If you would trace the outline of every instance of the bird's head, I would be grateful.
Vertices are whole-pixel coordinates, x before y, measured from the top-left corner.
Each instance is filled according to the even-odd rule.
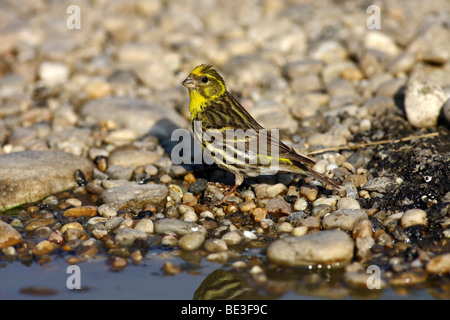
[[[219,97],[226,92],[226,87],[225,83],[223,79],[214,68],[210,65],[203,64],[193,69],[189,76],[181,84],[188,88],[191,97],[200,95],[202,99],[209,101],[213,100]]]

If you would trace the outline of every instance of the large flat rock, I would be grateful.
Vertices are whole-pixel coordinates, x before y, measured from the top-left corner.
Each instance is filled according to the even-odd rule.
[[[59,151],[26,151],[0,155],[0,212],[27,203],[37,201],[49,195],[74,188],[77,184],[74,173],[79,169],[89,178],[94,166],[90,160]]]

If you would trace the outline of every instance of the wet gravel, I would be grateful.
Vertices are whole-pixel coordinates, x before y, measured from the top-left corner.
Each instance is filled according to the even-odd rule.
[[[66,2],[48,4],[37,1],[23,9],[12,3],[1,3],[0,52],[0,266],[17,264],[51,266],[62,258],[68,265],[84,265],[102,260],[118,278],[128,268],[157,264],[157,277],[192,277],[206,263],[216,263],[219,269],[206,276],[192,298],[276,298],[306,296],[333,298],[380,298],[389,289],[406,298],[416,290],[427,289],[430,297],[444,300],[450,298],[450,145],[449,130],[450,57],[448,49],[450,7],[447,1],[434,1],[421,10],[410,9],[423,6],[420,1],[400,1],[382,6],[382,29],[373,31],[366,27],[366,2],[320,2],[234,1],[212,4],[208,2],[118,1],[106,10],[107,3],[81,4],[82,29],[70,31],[65,24],[51,26],[48,21],[65,21]],[[249,179],[221,206],[210,204],[222,198],[235,178],[211,164],[178,164],[173,155],[177,142],[172,137],[173,130],[189,128],[188,94],[180,84],[193,67],[201,63],[212,63],[226,79],[229,89],[265,128],[279,128],[283,141],[316,160],[314,169],[342,183],[342,190],[332,190],[309,178],[287,174]],[[22,284],[20,292],[29,295],[58,295],[54,289]],[[372,271],[380,270],[376,291],[370,287]]]

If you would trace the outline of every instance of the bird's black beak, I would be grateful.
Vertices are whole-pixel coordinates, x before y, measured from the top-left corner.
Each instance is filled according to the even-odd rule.
[[[186,78],[182,83],[182,85],[188,88],[189,89],[195,89],[197,86],[195,79],[194,81],[190,76]]]

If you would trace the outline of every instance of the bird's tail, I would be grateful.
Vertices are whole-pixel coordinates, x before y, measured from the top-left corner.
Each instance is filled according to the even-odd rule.
[[[337,189],[338,189],[342,186],[340,184],[333,180],[329,178],[324,175],[317,172],[310,168],[309,167],[305,174],[311,177],[316,178],[322,181],[323,182],[328,184],[332,186]]]

